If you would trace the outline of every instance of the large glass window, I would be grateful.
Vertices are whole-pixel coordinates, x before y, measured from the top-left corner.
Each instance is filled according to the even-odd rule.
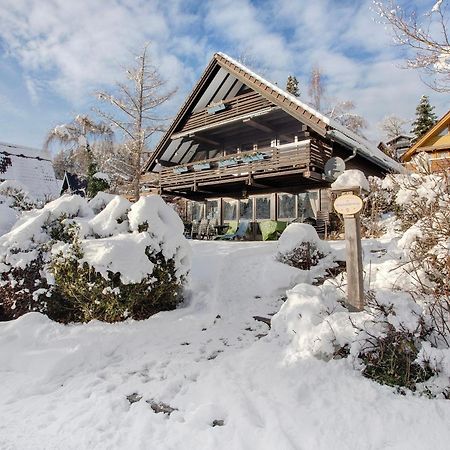
[[[278,194],[278,218],[288,219],[292,219],[296,217],[295,204],[295,196],[290,194]]]
[[[204,204],[200,202],[197,202],[193,201],[189,204],[191,204],[191,212],[192,220],[200,221],[203,217],[204,208]]]
[[[311,218],[315,219],[318,208],[318,203],[319,197],[318,192],[307,192],[305,193],[298,194],[298,218],[303,221],[306,219]]]
[[[241,219],[245,219],[252,220],[253,218],[253,199],[247,199],[245,200],[241,200],[240,203],[240,217]]]
[[[218,219],[219,217],[219,204],[218,200],[208,200],[206,204],[206,218],[209,219]]]
[[[237,215],[237,200],[223,200],[223,220],[226,221],[234,220],[238,220]]]
[[[271,201],[270,197],[256,197],[255,200],[255,204],[256,214],[255,212],[256,219],[271,219],[270,208]]]

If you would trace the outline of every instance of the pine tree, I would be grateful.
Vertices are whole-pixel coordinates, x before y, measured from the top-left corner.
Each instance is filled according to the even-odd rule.
[[[299,88],[298,87],[299,83],[296,77],[294,76],[289,75],[287,80],[286,87],[286,91],[296,97],[300,96]]]
[[[422,136],[432,127],[436,124],[437,118],[433,111],[435,106],[431,106],[429,100],[428,96],[423,95],[420,100],[419,104],[416,109],[416,118],[412,125],[411,132],[414,136],[413,142],[415,142]]]

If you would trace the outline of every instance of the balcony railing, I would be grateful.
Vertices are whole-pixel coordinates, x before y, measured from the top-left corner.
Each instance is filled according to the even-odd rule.
[[[296,172],[306,171],[311,164],[311,148],[310,141],[306,140],[279,148],[272,147],[204,160],[162,169],[159,174],[159,185],[161,189],[173,187],[189,187],[197,185],[217,184],[234,182],[251,177],[255,179]]]

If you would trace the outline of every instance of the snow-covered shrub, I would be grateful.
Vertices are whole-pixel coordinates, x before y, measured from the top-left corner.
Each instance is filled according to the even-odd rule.
[[[320,260],[330,253],[330,248],[328,243],[320,239],[314,227],[311,225],[303,223],[292,223],[284,230],[278,241],[277,250],[278,252],[276,257],[278,261],[303,270],[308,270],[313,266],[317,265]]]
[[[369,192],[364,199],[364,207],[361,213],[361,217],[362,233],[364,237],[377,237],[386,232],[385,223],[381,219],[391,214],[391,215],[398,209],[395,204],[394,200],[394,196],[390,187],[392,184],[390,181],[392,175],[387,175],[385,179],[383,180],[377,177],[369,177]]]
[[[65,196],[47,204],[44,208],[25,212],[12,228],[10,232],[0,237],[0,320],[14,319],[30,311],[46,312],[47,304],[58,297],[53,285],[51,275],[47,269],[50,262],[50,252],[52,243],[58,241],[67,241],[71,239],[71,234],[72,225],[70,219],[83,216],[90,213],[86,200],[76,196],[71,197]]]
[[[278,336],[285,345],[285,356],[287,361],[294,361],[299,358],[314,357],[328,361],[339,358],[348,358],[356,369],[365,376],[382,384],[386,384],[403,390],[408,389],[428,395],[450,397],[450,351],[439,339],[439,335],[427,310],[419,305],[406,294],[381,291],[371,297],[365,310],[357,313],[350,313],[343,303],[343,293],[327,281],[322,287],[299,284],[287,292],[287,300],[271,321],[272,333]]]
[[[0,183],[0,204],[5,204],[10,207],[18,211],[26,211],[30,210],[34,208],[43,206],[42,201],[37,201],[25,188],[22,184],[16,181],[10,180],[6,180]]]
[[[102,193],[88,203],[86,199],[76,196],[65,196],[47,205],[42,210],[29,212],[11,231],[0,240],[0,259],[3,283],[0,289],[8,290],[10,297],[17,298],[17,292],[25,282],[18,279],[19,270],[29,268],[35,262],[36,268],[33,279],[33,288],[25,290],[27,303],[25,310],[37,310],[60,322],[98,320],[113,321],[123,320],[128,317],[143,319],[161,310],[173,309],[182,299],[181,291],[190,266],[190,247],[183,235],[183,224],[175,212],[158,196],[143,197],[133,205],[127,200],[118,196],[107,196]],[[35,296],[42,300],[36,303]]]
[[[5,203],[0,203],[0,236],[10,231],[12,227],[19,217],[19,212]]]
[[[352,353],[357,355],[364,364],[363,373],[366,377],[370,378],[382,384],[415,390],[418,383],[424,382],[433,377],[434,373],[426,360],[418,361],[417,358],[423,343],[429,340],[432,336],[433,328],[429,319],[421,308],[416,302],[401,295],[390,295],[388,299],[381,296],[370,295],[369,300],[369,306],[367,310],[371,318],[358,327],[358,336],[351,349]]]

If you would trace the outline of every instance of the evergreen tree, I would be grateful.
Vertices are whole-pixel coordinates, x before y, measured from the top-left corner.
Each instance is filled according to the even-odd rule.
[[[101,177],[95,176],[98,172],[98,166],[94,158],[90,149],[89,145],[86,145],[86,151],[88,156],[89,164],[88,162],[87,181],[87,196],[92,199],[97,193],[103,191],[108,190],[110,186],[108,181]]]
[[[413,142],[415,142],[422,136],[432,127],[434,126],[437,121],[437,118],[433,111],[435,106],[431,106],[429,100],[428,96],[423,95],[420,100],[419,104],[416,109],[416,118],[412,125],[411,132],[414,136]]]
[[[299,88],[298,87],[299,83],[296,77],[294,76],[289,75],[287,80],[286,87],[286,91],[296,97],[300,96]]]

